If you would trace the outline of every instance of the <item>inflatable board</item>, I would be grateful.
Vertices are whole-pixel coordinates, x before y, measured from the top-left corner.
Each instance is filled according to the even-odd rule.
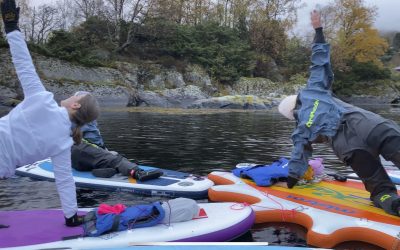
[[[100,178],[93,176],[91,172],[81,172],[73,169],[73,173],[75,181],[77,187],[100,190],[119,191],[124,191],[142,195],[173,197],[182,197],[194,199],[200,199],[207,198],[207,191],[214,183],[207,178],[193,175],[186,173],[164,169],[159,169],[163,171],[164,175],[158,178],[142,182],[136,180],[130,177],[118,174],[110,178]],[[16,169],[16,174],[19,175],[44,180],[54,181],[54,176],[52,162],[48,159],[24,166]],[[159,168],[144,166],[138,166],[144,170],[155,169]]]
[[[0,216],[1,224],[10,226],[7,228],[0,228],[0,248],[13,249],[69,249],[125,247],[138,244],[140,242],[159,242],[170,241],[201,242],[226,241],[231,240],[241,235],[249,230],[254,222],[254,212],[248,207],[233,203],[204,203],[199,205],[201,209],[198,217],[190,221],[175,223],[169,225],[159,224],[155,226],[142,228],[137,228],[130,230],[105,234],[99,237],[77,237],[83,234],[82,227],[69,228],[64,225],[64,218],[61,210],[40,210],[18,211],[0,211]]]
[[[313,246],[331,248],[340,243],[348,241],[359,241],[364,242],[388,249],[400,249],[400,217],[389,215],[382,210],[373,206],[368,193],[361,182],[352,180],[344,182],[332,181],[325,181],[315,184],[296,186],[292,189],[277,187],[258,187],[253,182],[239,178],[228,172],[211,172],[208,177],[217,184],[209,189],[209,199],[216,201],[248,202],[256,213],[256,223],[271,222],[289,222],[301,225],[308,229],[307,236],[307,243]]]
[[[386,168],[386,170],[389,176],[393,182],[394,183],[397,185],[400,185],[400,170],[397,168]],[[354,173],[350,174],[346,176],[351,179],[355,179],[359,180],[359,177]]]

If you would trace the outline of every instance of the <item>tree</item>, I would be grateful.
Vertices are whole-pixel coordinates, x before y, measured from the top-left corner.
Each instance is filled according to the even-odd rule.
[[[396,33],[393,39],[392,46],[395,51],[399,51],[400,49],[400,33]]]
[[[382,65],[380,58],[386,51],[388,47],[387,41],[379,36],[378,31],[372,27],[373,22],[377,14],[373,6],[369,7],[365,5],[363,0],[335,0],[335,2],[327,7],[323,10],[324,14],[326,26],[330,29],[333,34],[330,38],[334,38],[332,42],[336,52],[332,54],[333,60],[337,63],[335,66],[336,68],[341,66],[340,70],[348,71],[349,65],[353,62],[364,63],[371,62],[378,66]]]
[[[36,24],[37,26],[35,43],[43,44],[46,41],[47,37],[51,31],[58,29],[58,28],[60,24],[59,20],[58,11],[55,7],[48,5],[43,5],[39,6],[38,11],[35,16],[36,16]]]
[[[71,7],[73,4],[72,0],[58,0],[56,3],[56,9],[58,9],[59,21],[59,28],[63,30],[67,30],[73,25],[75,21],[73,18],[74,14],[74,10]]]
[[[144,23],[147,18],[150,8],[152,4],[151,0],[135,0],[130,7],[130,13],[128,21],[129,26],[128,24],[126,39],[124,41],[120,40],[121,38],[121,34],[119,34],[118,38],[120,42],[118,44],[117,49],[116,47],[116,52],[120,53],[121,52],[125,49],[131,45],[134,39],[135,31],[135,27],[136,27],[138,23],[139,25]],[[121,32],[120,26],[119,29],[115,31],[117,32]],[[121,24],[117,24],[117,26],[119,25]]]
[[[94,16],[98,16],[103,12],[104,4],[103,0],[73,0],[75,5],[76,17],[84,20],[84,21]]]
[[[309,43],[297,37],[293,37],[288,40],[283,56],[284,75],[288,77],[297,74],[304,74],[308,72],[309,62],[310,52],[311,54]]]
[[[33,15],[34,17],[34,10],[35,9],[30,6],[29,0],[22,0],[18,1],[18,6],[20,9],[20,11],[19,26],[21,30],[25,35],[25,36],[29,41],[33,41],[34,40],[33,36],[34,34],[33,29],[34,31],[36,22],[32,21],[34,20]]]
[[[3,40],[4,38],[2,30],[2,20],[0,23],[0,40]]]
[[[300,4],[301,0],[257,0],[253,12],[257,16],[257,20],[261,18],[265,20],[272,21],[270,20],[278,21],[282,26],[286,30],[287,30],[293,27],[297,20],[297,9],[301,8],[303,4]]]

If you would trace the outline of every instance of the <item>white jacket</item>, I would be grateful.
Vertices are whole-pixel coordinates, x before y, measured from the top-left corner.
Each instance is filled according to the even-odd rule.
[[[11,177],[15,172],[16,166],[20,166],[28,164],[50,157],[53,163],[56,183],[64,215],[68,218],[74,215],[77,211],[76,192],[75,183],[72,175],[71,162],[71,147],[73,143],[71,135],[71,122],[67,110],[57,104],[53,97],[52,93],[46,91],[36,72],[25,41],[20,31],[14,31],[6,35],[9,44],[13,62],[24,92],[24,100],[6,115],[0,119],[0,178]]]

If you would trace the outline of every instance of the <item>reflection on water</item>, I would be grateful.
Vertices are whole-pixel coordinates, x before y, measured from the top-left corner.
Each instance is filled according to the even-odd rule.
[[[150,165],[204,175],[216,169],[230,170],[239,162],[269,163],[281,157],[289,157],[292,145],[290,138],[294,123],[283,118],[275,111],[259,112],[220,112],[207,114],[203,111],[198,115],[193,111],[182,114],[167,114],[150,112],[133,112],[109,110],[103,112],[98,122],[108,148],[119,152],[128,158],[133,159],[144,165]],[[17,209],[55,208],[60,206],[54,183],[32,180],[28,178],[18,177],[0,181],[0,209],[4,210]],[[296,246],[305,246],[304,231],[301,227],[290,227],[279,224],[261,224],[254,227],[252,231],[252,237],[242,238],[242,240],[268,241],[276,244]],[[139,197],[126,193],[78,190],[78,201],[80,207],[96,206],[101,203],[113,204],[117,203],[134,204],[142,202],[149,202],[160,199],[153,197]],[[346,174],[351,172],[350,168],[343,166],[333,153],[331,149],[325,145],[314,146],[314,156],[323,157],[328,168],[336,170]],[[385,107],[366,107],[400,123],[400,109]]]

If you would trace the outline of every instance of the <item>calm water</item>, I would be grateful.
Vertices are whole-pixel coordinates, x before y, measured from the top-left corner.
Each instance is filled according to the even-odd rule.
[[[289,157],[292,145],[289,137],[295,123],[283,119],[276,111],[248,112],[230,112],[206,114],[202,112],[198,115],[195,110],[189,114],[164,114],[149,112],[129,112],[125,110],[108,110],[103,112],[98,122],[108,148],[119,152],[128,158],[137,160],[140,164],[156,166],[204,175],[214,170],[231,170],[237,163],[244,162],[268,163],[280,157]],[[60,206],[54,183],[43,181],[38,181],[23,177],[17,177],[0,181],[0,210],[51,208],[59,208]],[[305,246],[305,230],[299,226],[279,224],[261,224],[253,227],[251,233],[239,239],[241,241],[267,241],[278,245],[291,246]],[[78,207],[86,207],[95,206],[101,203],[113,204],[117,203],[136,204],[145,201],[152,201],[161,199],[154,197],[140,197],[125,193],[78,190]],[[343,166],[333,154],[332,150],[324,145],[314,147],[314,156],[324,157],[326,167],[339,171],[346,174],[351,172],[350,168]],[[400,109],[385,106],[377,107],[367,107],[366,108],[379,113],[400,123]]]

